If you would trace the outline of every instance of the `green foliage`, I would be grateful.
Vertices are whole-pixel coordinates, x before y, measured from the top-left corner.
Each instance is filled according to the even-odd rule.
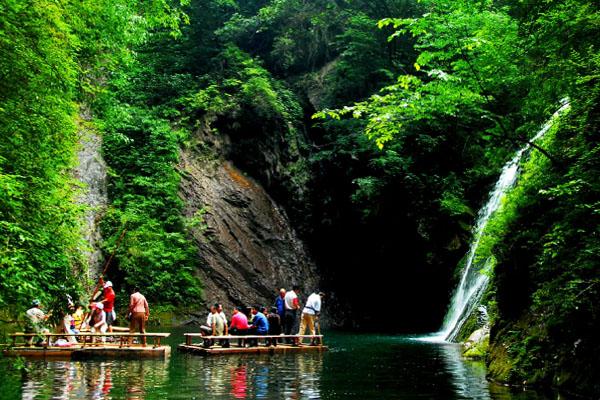
[[[588,333],[597,330],[597,313],[592,300],[598,294],[597,181],[597,158],[598,50],[593,38],[598,35],[599,7],[592,2],[571,0],[566,2],[540,2],[421,1],[424,14],[416,18],[391,18],[380,21],[380,27],[395,28],[390,40],[411,36],[418,52],[412,71],[367,100],[336,110],[325,109],[314,115],[330,126],[345,124],[349,116],[364,121],[364,133],[381,150],[391,149],[401,161],[400,176],[413,174],[426,182],[430,197],[438,199],[441,213],[447,213],[453,218],[471,214],[467,190],[491,172],[485,167],[495,165],[508,153],[501,146],[512,143],[522,146],[565,95],[570,97],[575,109],[568,123],[539,143],[524,168],[520,186],[506,198],[504,207],[486,228],[477,257],[497,263],[492,294],[496,296],[497,312],[495,323],[498,327],[497,344],[491,356],[494,376],[516,382],[525,381],[552,384],[587,393],[598,393],[598,388],[588,371],[597,369],[598,347]],[[354,180],[359,185],[353,200],[363,202],[369,216],[380,213],[388,185],[370,174]],[[447,144],[459,141],[474,158],[456,169],[456,161],[438,170],[426,151],[442,158],[465,153]],[[377,158],[387,159],[389,152],[383,150]],[[412,188],[408,190],[413,196],[421,190]],[[500,346],[509,346],[508,352],[500,351]]]
[[[510,14],[518,16],[519,30],[536,33],[520,36],[517,45],[523,52],[522,82],[532,87],[530,93],[522,99],[519,112],[522,125],[516,129],[517,135],[532,129],[533,113],[558,106],[551,101],[561,95],[569,95],[573,110],[560,124],[552,128],[538,144],[556,157],[553,161],[535,150],[524,165],[519,184],[505,199],[503,207],[488,226],[480,246],[481,252],[494,255],[497,263],[493,281],[497,310],[495,322],[497,332],[492,343],[490,372],[494,378],[521,383],[552,385],[585,394],[598,393],[599,388],[591,371],[597,370],[598,347],[593,333],[599,323],[595,304],[598,294],[599,270],[597,260],[600,244],[598,237],[598,166],[595,160],[598,153],[597,133],[598,127],[598,53],[590,38],[598,32],[599,10],[588,2],[578,1],[541,6],[541,2],[528,5],[527,13],[522,14],[521,3],[510,4]],[[570,36],[562,28],[566,23],[570,32],[580,33]]]
[[[0,237],[0,307],[11,307],[11,311],[18,313],[26,309],[33,298],[39,298],[47,305],[59,309],[63,306],[65,291],[78,298],[87,282],[80,280],[87,268],[82,257],[83,241],[81,227],[82,207],[76,203],[80,188],[72,175],[78,143],[77,115],[79,108],[77,103],[98,92],[112,70],[132,59],[131,44],[142,42],[149,29],[164,27],[176,33],[180,22],[186,20],[180,8],[165,0],[146,2],[114,1],[72,1],[56,2],[42,1],[5,1],[0,6],[0,143]]]
[[[167,121],[157,117],[155,113],[140,106],[121,104],[117,98],[111,97],[100,115],[99,125],[104,133],[103,149],[110,172],[109,194],[111,199],[111,206],[102,222],[109,251],[120,232],[119,227],[126,226],[129,231],[117,254],[119,272],[128,286],[139,285],[151,301],[166,304],[180,304],[200,301],[201,295],[199,283],[193,273],[195,265],[195,249],[186,233],[185,222],[181,214],[182,203],[178,196],[179,176],[175,168],[178,161],[179,144],[186,138],[185,132],[174,130]]]
[[[231,45],[218,55],[218,59],[226,59],[228,64],[228,70],[209,78],[209,84],[187,98],[181,101],[188,109],[215,117],[222,116],[237,112],[241,109],[251,109],[258,119],[265,119],[282,118],[292,122],[300,117],[301,111],[296,102],[290,100],[294,96],[280,82],[272,78],[269,72],[265,69],[255,60],[235,46]]]
[[[14,306],[13,311],[18,312],[28,308],[30,301],[36,297],[46,300],[67,290],[74,294],[80,283],[70,278],[73,271],[81,271],[83,267],[79,250],[82,246],[79,228],[80,209],[75,203],[77,186],[69,171],[75,163],[77,137],[74,116],[77,110],[74,99],[77,82],[76,41],[68,25],[69,15],[67,9],[52,1],[31,2],[9,1],[0,5],[0,104],[0,265],[0,307]]]

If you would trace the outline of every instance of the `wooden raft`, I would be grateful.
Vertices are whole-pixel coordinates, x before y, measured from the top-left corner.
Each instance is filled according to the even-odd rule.
[[[163,358],[167,357],[171,351],[170,346],[161,344],[161,339],[168,337],[171,333],[149,333],[145,334],[125,333],[81,333],[77,334],[51,333],[17,333],[9,335],[12,339],[12,344],[2,352],[6,356],[19,356],[29,358],[48,358],[65,360],[72,359],[87,359],[91,358],[120,359]],[[74,337],[79,342],[66,346],[55,346],[51,345],[52,338],[63,338]],[[140,344],[129,344],[130,339],[146,337],[152,341],[145,346]],[[28,345],[26,340],[31,339],[35,340],[43,337],[43,342],[39,345]],[[102,342],[101,338],[112,337],[114,342]],[[17,339],[23,340],[17,344]]]
[[[204,355],[247,354],[271,354],[288,353],[311,352],[323,352],[328,350],[327,346],[323,345],[323,335],[251,335],[235,336],[231,335],[223,336],[206,336],[199,333],[184,333],[186,342],[178,346],[179,350],[185,352]],[[293,341],[300,341],[303,339],[308,339],[319,343],[315,345],[299,344],[294,345],[284,343],[286,339]],[[200,338],[203,342],[197,343],[193,342],[194,338]],[[228,343],[230,347],[224,347],[223,343]],[[256,345],[250,345],[253,341]]]

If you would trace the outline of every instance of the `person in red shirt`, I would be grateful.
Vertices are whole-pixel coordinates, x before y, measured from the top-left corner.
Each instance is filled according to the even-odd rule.
[[[106,315],[106,322],[108,326],[108,332],[110,333],[114,332],[112,327],[116,318],[116,315],[114,309],[114,304],[116,296],[112,286],[113,286],[111,281],[105,281],[103,288],[103,298],[102,302],[104,306],[104,311]]]
[[[240,307],[235,306],[233,310],[233,315],[231,319],[231,324],[229,328],[229,333],[233,335],[245,335],[249,327],[247,318],[245,314],[241,312]]]
[[[241,312],[242,308],[237,306],[233,308],[233,314],[231,319],[231,323],[229,329],[229,334],[237,336],[246,335],[249,329],[248,320],[245,314]],[[242,340],[238,340],[238,346],[243,346],[244,344]]]

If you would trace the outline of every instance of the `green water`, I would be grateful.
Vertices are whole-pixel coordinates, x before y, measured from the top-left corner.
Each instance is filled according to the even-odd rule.
[[[183,330],[174,331],[169,341],[174,350],[168,360],[122,361],[44,361],[26,362],[27,372],[18,372],[8,366],[15,360],[0,360],[0,370],[5,371],[0,382],[0,399],[247,399],[499,399],[538,400],[551,398],[531,392],[511,393],[507,388],[490,385],[485,379],[485,369],[483,363],[461,361],[459,348],[455,345],[418,342],[402,336],[363,335],[335,333],[326,334],[326,342],[332,349],[324,354],[299,354],[266,356],[238,355],[207,357],[178,353],[176,346],[182,339]]]

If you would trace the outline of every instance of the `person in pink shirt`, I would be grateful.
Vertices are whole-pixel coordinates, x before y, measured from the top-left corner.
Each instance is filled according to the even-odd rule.
[[[129,311],[130,315],[130,319],[129,332],[134,334],[136,325],[139,329],[139,333],[145,334],[145,324],[149,317],[149,309],[147,301],[145,297],[140,293],[138,288],[134,286],[133,292],[130,297]],[[143,346],[146,346],[146,337],[143,335],[142,340]]]
[[[247,318],[245,314],[241,312],[241,308],[236,306],[233,310],[233,315],[231,319],[231,323],[229,329],[229,333],[233,335],[245,335],[249,327]]]
[[[248,320],[245,314],[241,311],[241,307],[235,306],[233,309],[233,314],[231,319],[231,323],[229,329],[229,334],[239,336],[246,335],[249,328]],[[242,340],[238,341],[238,345],[242,346]]]

